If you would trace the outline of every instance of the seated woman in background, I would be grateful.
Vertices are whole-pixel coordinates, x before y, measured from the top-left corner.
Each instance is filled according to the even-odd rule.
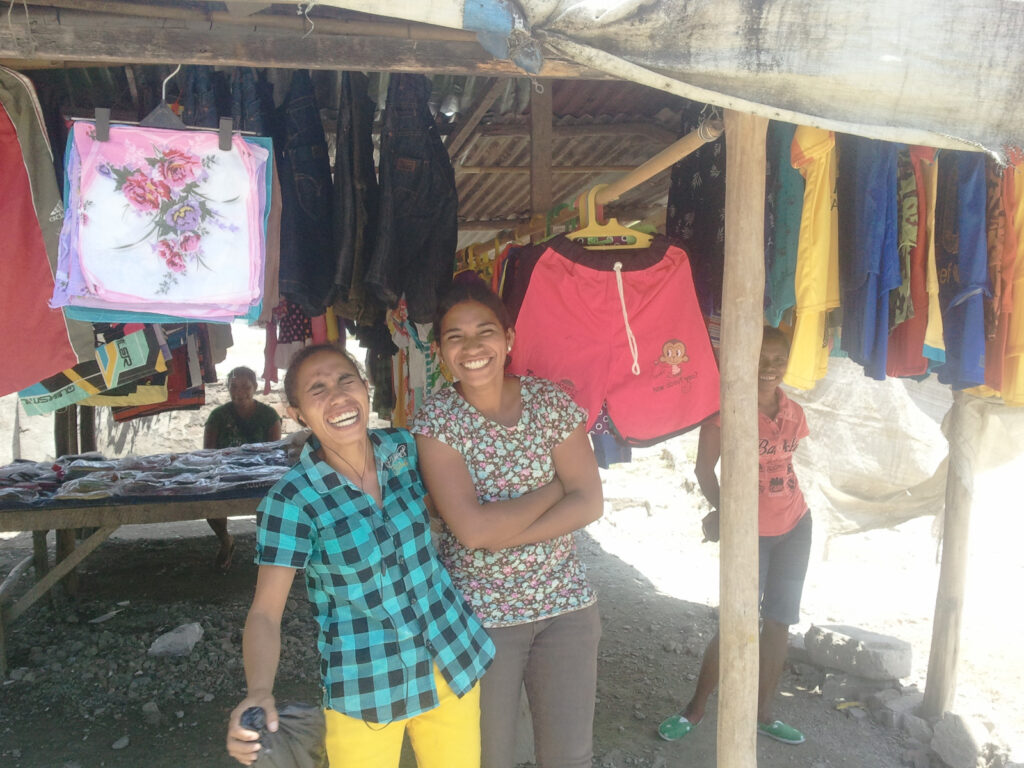
[[[219,449],[254,443],[275,441],[281,438],[281,419],[277,412],[269,406],[256,400],[257,379],[254,370],[241,366],[230,371],[227,380],[231,401],[214,409],[209,416],[205,426],[203,447]],[[220,548],[215,560],[215,568],[226,572],[231,566],[235,543],[228,531],[227,520],[223,518],[208,518],[207,522],[220,541]]]

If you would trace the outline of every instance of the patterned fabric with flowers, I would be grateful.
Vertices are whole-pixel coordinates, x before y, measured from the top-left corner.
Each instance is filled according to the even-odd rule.
[[[519,423],[509,428],[486,418],[449,386],[429,398],[416,414],[411,431],[440,441],[458,450],[464,457],[481,503],[518,497],[551,481],[555,477],[551,451],[586,420],[586,413],[552,382],[523,376],[521,382],[523,408]],[[442,562],[486,627],[507,626],[546,618],[587,607],[597,598],[586,578],[585,568],[578,555],[572,533],[543,542],[492,552],[464,547],[444,525],[438,549]]]
[[[217,132],[178,131],[130,126],[111,126],[109,141],[98,141],[92,124],[79,121],[72,127],[66,159],[69,201],[61,238],[53,306],[125,307],[172,314],[183,305],[223,308],[226,313],[242,314],[259,301],[265,241],[263,223],[266,201],[267,150],[236,135],[230,151],[219,151]]]

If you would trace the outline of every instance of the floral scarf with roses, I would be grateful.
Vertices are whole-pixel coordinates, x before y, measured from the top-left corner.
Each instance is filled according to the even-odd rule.
[[[72,127],[66,158],[68,205],[61,236],[56,286],[52,305],[141,310],[209,319],[243,314],[260,300],[265,240],[267,150],[235,135],[230,151],[220,151],[216,132],[170,130],[129,126],[111,126],[109,141],[97,141],[93,124],[79,121]]]

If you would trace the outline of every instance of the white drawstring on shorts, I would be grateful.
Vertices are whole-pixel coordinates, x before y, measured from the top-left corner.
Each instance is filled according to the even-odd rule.
[[[617,287],[628,341],[633,360],[632,368],[631,368],[633,375],[639,375],[641,371],[638,361],[638,353],[637,342],[629,324],[629,320],[625,302],[623,285],[621,273],[622,267],[622,262],[616,261],[613,266],[616,278]]]

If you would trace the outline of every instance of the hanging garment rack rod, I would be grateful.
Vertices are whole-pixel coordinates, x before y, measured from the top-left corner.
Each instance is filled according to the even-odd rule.
[[[705,144],[718,138],[724,132],[724,126],[721,120],[713,119],[702,122],[695,130],[673,143],[641,165],[628,172],[599,192],[596,199],[599,206],[613,201],[629,190],[636,187],[690,154]],[[512,229],[509,239],[520,241],[535,235],[544,233],[551,226],[557,226],[578,217],[578,212],[573,208],[564,208],[553,216],[542,214],[534,215],[530,221]],[[468,247],[486,247],[493,241],[489,239]]]
[[[616,200],[627,191],[636,187],[690,154],[703,145],[716,139],[723,133],[724,126],[721,120],[707,120],[699,125],[698,128],[667,147],[638,167],[611,183],[597,194],[596,202],[601,206]]]

